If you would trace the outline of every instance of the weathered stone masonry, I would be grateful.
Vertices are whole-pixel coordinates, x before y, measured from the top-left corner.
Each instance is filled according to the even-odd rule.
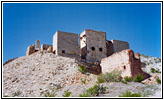
[[[72,56],[76,56],[81,59],[81,61],[85,62],[88,70],[91,72],[98,74],[102,72],[103,73],[110,72],[114,70],[122,71],[121,75],[122,77],[131,76],[136,77],[136,75],[140,74],[144,75],[144,79],[145,78],[149,77],[149,75],[143,72],[141,68],[140,55],[138,54],[134,54],[134,52],[133,51],[129,49],[129,43],[124,41],[116,40],[106,40],[106,32],[92,30],[90,29],[85,29],[80,35],[78,38],[78,34],[65,32],[59,31],[56,32],[53,37],[53,45],[46,44],[42,44],[40,49],[40,42],[41,41],[37,40],[35,45],[32,45],[28,47],[26,55],[29,55],[39,50],[50,53],[53,53],[57,55],[67,56],[71,57]],[[80,45],[78,44],[78,40],[80,37]]]
[[[59,31],[57,31],[53,37],[53,50],[54,54],[59,55],[79,55],[79,51],[78,38],[78,34],[71,33]]]
[[[86,30],[80,34],[80,54],[83,60],[84,59],[85,59],[93,61],[101,61],[101,59],[107,56],[106,53],[106,33],[104,32],[91,30],[89,29]]]

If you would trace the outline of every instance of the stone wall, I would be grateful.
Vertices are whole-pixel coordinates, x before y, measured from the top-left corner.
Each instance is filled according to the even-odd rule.
[[[53,39],[53,51],[54,51],[56,55],[79,55],[79,51],[78,38],[78,34],[70,33],[67,32],[57,31],[54,36]]]
[[[35,46],[35,50],[40,50],[40,41],[38,40],[36,40]]]
[[[113,52],[116,53],[114,52],[119,52],[126,49],[129,49],[129,43],[124,41],[116,40],[111,40],[113,48]]]
[[[28,47],[26,52],[26,56],[27,56],[35,52],[35,45],[31,45],[29,46]]]
[[[106,41],[106,45],[107,53],[107,57],[113,54],[114,53],[113,46],[112,42],[110,41]]]
[[[145,78],[149,77],[149,75],[143,72],[141,68],[141,64],[139,54],[136,55],[139,57],[135,57],[134,52],[132,50],[128,49],[126,50],[124,50],[120,52],[115,53],[112,55],[108,57],[102,59],[101,61],[102,73],[110,72],[114,70],[117,70],[122,72],[121,75],[123,77],[129,76],[136,77],[136,75],[140,74],[144,75],[144,79]]]
[[[80,36],[80,50],[82,51],[81,54],[82,56],[83,54],[83,52],[86,56],[85,58],[88,60],[97,61],[101,61],[102,58],[106,57],[106,33],[101,31],[96,31],[88,29],[86,29]],[[83,51],[84,46],[85,48]],[[85,50],[85,54],[84,52]]]
[[[46,44],[42,44],[41,47],[42,52],[44,50],[49,50],[47,49],[52,47],[52,45]]]

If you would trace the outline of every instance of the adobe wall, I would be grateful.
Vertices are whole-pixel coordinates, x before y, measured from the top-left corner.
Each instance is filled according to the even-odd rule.
[[[53,51],[55,51],[55,54],[58,55],[64,55],[66,54],[75,55],[79,54],[79,50],[78,39],[78,34],[71,33],[59,31],[57,31],[54,36],[53,39]]]
[[[122,72],[121,75],[123,77],[129,76],[136,77],[136,75],[140,74],[144,75],[145,79],[146,77],[147,79],[148,75],[142,71],[141,66],[140,58],[138,57],[136,58],[133,51],[130,49],[126,49],[128,50],[124,50],[120,52],[115,53],[112,55],[108,57],[104,58],[101,60],[101,64],[100,64],[102,69],[102,73],[110,72],[114,70],[117,70]]]
[[[85,30],[82,34],[84,35],[80,35],[80,39],[81,37],[85,38],[84,37],[86,38],[86,51],[87,49],[86,53],[87,51],[86,58],[88,60],[97,61],[101,61],[102,58],[106,57],[106,33],[104,32],[91,30],[89,29]],[[82,46],[80,47],[83,47],[83,42],[80,42],[81,45],[82,43]],[[81,39],[84,40],[85,40],[85,39]],[[79,48],[81,49],[83,48]]]
[[[116,53],[114,52],[119,52],[126,49],[129,49],[129,43],[124,41],[115,40],[111,40],[113,47],[113,52]]]

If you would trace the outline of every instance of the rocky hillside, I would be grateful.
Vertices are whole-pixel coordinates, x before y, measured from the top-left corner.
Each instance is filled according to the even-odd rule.
[[[150,84],[139,82],[130,81],[132,82],[119,81],[103,82],[98,82],[97,78],[101,75],[96,75],[88,73],[87,72],[83,73],[79,71],[79,67],[75,58],[71,58],[67,57],[57,56],[51,53],[48,53],[39,51],[35,53],[28,56],[26,56],[20,57],[8,63],[3,66],[3,96],[6,97],[62,97],[66,97],[70,96],[75,97],[83,96],[108,97],[117,97],[122,95],[127,92],[139,94],[140,96],[153,97],[160,97],[161,95],[161,85],[159,81],[157,84],[156,79],[153,84]],[[142,67],[143,65],[142,69],[153,76],[158,76],[158,77],[160,81],[161,71],[161,61],[159,58],[146,56],[141,55]],[[94,91],[95,88],[96,93],[92,91]],[[100,84],[98,85],[95,84]]]

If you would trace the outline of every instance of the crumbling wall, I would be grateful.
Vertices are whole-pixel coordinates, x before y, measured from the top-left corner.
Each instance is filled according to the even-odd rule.
[[[106,34],[105,32],[90,30],[91,29],[86,29],[80,36],[80,38],[85,38],[81,40],[84,40],[86,37],[86,51],[84,52],[87,52],[86,57],[87,60],[97,61],[101,61],[102,58],[106,57]],[[81,51],[83,51],[83,46],[80,47]],[[80,45],[82,45],[85,43],[81,42],[80,41]],[[80,53],[83,55],[83,53],[86,54],[83,52]]]
[[[35,50],[40,50],[40,41],[38,40],[36,40],[35,45]]]
[[[27,56],[35,52],[35,45],[31,45],[29,46],[28,47],[26,52],[26,56]]]
[[[44,50],[49,50],[47,49],[53,45],[46,44],[42,44],[41,47],[42,52]]]
[[[125,50],[124,50],[120,52],[115,53],[112,55],[108,57],[102,59],[101,61],[102,73],[110,72],[114,70],[122,71],[121,72],[121,76],[124,77],[129,76],[136,77],[136,75],[140,74],[144,75],[144,79],[145,78],[149,77],[149,75],[143,72],[141,68],[141,64],[139,54],[136,58],[133,51],[129,49]]]
[[[106,41],[106,45],[107,53],[107,57],[113,54],[114,53],[113,46],[112,42],[110,41]]]
[[[71,33],[59,31],[57,31],[54,36],[53,39],[53,51],[55,51],[55,54],[58,55],[79,55],[79,51],[78,38],[78,34]]]

